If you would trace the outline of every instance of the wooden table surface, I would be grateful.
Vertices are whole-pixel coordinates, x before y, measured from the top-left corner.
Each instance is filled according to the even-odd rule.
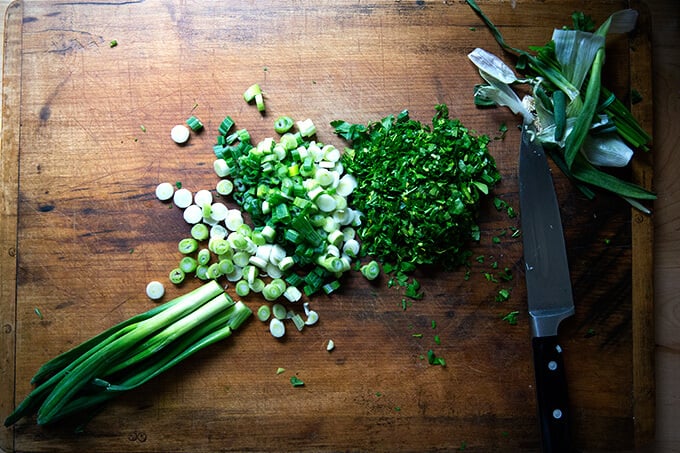
[[[663,451],[678,451],[680,443],[674,423],[678,416],[678,388],[675,382],[680,367],[678,357],[680,348],[677,331],[679,323],[677,314],[678,310],[677,300],[678,290],[677,278],[672,277],[677,269],[678,263],[676,258],[677,254],[677,245],[673,240],[673,234],[677,228],[677,221],[678,217],[677,213],[676,180],[675,176],[677,168],[677,160],[674,160],[671,151],[678,143],[678,134],[672,130],[672,125],[667,120],[674,117],[678,112],[677,66],[674,66],[678,60],[677,57],[677,49],[670,43],[677,42],[678,34],[678,28],[677,24],[678,16],[672,1],[658,1],[649,1],[650,10],[654,25],[652,32],[652,40],[654,55],[654,126],[654,131],[655,143],[654,152],[655,174],[655,187],[660,194],[660,198],[655,205],[654,223],[655,227],[655,241],[654,252],[655,260],[654,275],[655,297],[654,299],[657,316],[655,324],[656,332],[656,384],[655,388],[656,394],[656,415],[651,418],[656,420],[656,444],[637,445],[640,447],[646,447],[651,449],[653,445],[657,446],[664,449]],[[390,395],[385,399],[374,400],[375,394],[381,390],[376,388],[370,383],[359,385],[360,390],[346,382],[338,388],[338,375],[317,374],[316,378],[318,383],[317,389],[332,388],[338,390],[330,395],[326,395],[325,402],[326,406],[319,406],[320,402],[306,403],[303,405],[304,410],[316,410],[321,412],[326,410],[334,414],[338,415],[338,410],[356,411],[360,407],[362,411],[369,410],[364,415],[367,424],[373,423],[377,420],[385,424],[381,427],[377,426],[372,430],[368,427],[360,435],[383,443],[383,445],[393,445],[387,437],[397,429],[405,431],[403,433],[396,435],[396,439],[400,436],[407,436],[403,439],[418,435],[418,432],[408,432],[408,425],[402,424],[410,420],[416,421],[422,419],[422,415],[427,413],[428,411],[435,416],[444,415],[442,410],[445,406],[429,400],[428,398],[445,397],[457,396],[448,393],[447,387],[437,386],[429,386],[424,390],[417,390],[414,388],[410,388],[408,383],[403,391],[405,395],[419,395],[423,400],[418,404],[420,416],[416,417],[409,413],[410,408],[408,404],[404,404],[403,417],[405,418],[401,421],[394,418],[394,413],[376,418],[376,414],[387,410],[394,412],[394,407],[404,403],[394,399],[394,395]],[[524,411],[518,411],[492,403],[489,403],[482,398],[476,398],[469,401],[470,404],[479,403],[486,404],[490,404],[489,410],[495,411],[500,416],[503,414],[519,414],[514,424],[510,423],[508,425],[517,433],[524,438],[523,440],[513,439],[510,443],[502,444],[503,441],[507,442],[507,438],[491,440],[487,439],[483,442],[479,440],[478,444],[481,452],[485,448],[490,448],[501,449],[505,445],[513,445],[513,448],[531,450],[535,448],[535,440],[531,440],[535,433],[535,427],[531,426],[530,417],[522,418],[526,415]],[[606,439],[598,439],[592,437],[603,436],[605,437],[610,435],[612,430],[617,430],[625,429],[624,425],[616,424],[620,422],[614,421],[622,414],[627,414],[626,410],[611,407],[612,403],[618,404],[627,400],[625,398],[615,397],[607,397],[600,395],[595,398],[601,398],[602,404],[607,404],[606,408],[611,412],[611,425],[608,429],[599,421],[593,424],[598,427],[593,432],[589,433],[586,429],[582,429],[584,434],[578,439],[582,446],[589,448],[607,449],[607,447],[616,449],[616,442],[619,441],[621,446],[626,446],[626,435],[622,435],[619,439],[610,438]],[[265,413],[270,412],[290,415],[290,411],[279,407],[271,406],[276,403],[283,404],[290,404],[292,401],[289,394],[284,394],[278,393],[262,401],[261,405],[244,405],[239,407],[254,413]],[[489,436],[489,427],[500,429],[503,424],[496,421],[479,419],[475,422],[466,422],[452,414],[448,414],[445,420],[456,420],[462,425],[459,427],[470,435],[485,436]],[[327,432],[325,431],[333,428],[325,424],[315,424],[307,429],[300,429],[300,426],[293,429],[295,436],[311,435],[316,438],[316,444],[312,443],[318,447],[338,448],[338,445],[329,443],[332,437],[332,431]],[[230,392],[244,391],[252,398],[257,398],[257,395],[252,393],[267,387],[260,387],[260,384],[276,385],[276,381],[270,380],[262,380],[261,376],[253,375],[248,375],[248,377],[259,383],[255,386],[249,386],[242,382],[233,382],[233,389],[223,388],[218,392],[216,398],[223,399],[224,403],[228,403]],[[334,357],[337,365],[341,365],[341,367],[329,368],[319,368],[327,372],[332,369],[339,373],[344,379],[351,379],[351,374],[344,375],[351,366],[359,366],[365,365],[364,361],[366,357],[357,361],[357,357],[342,352]],[[178,114],[173,109],[178,107],[181,108],[185,102],[180,99],[175,104],[172,100],[164,99],[158,99],[158,101],[165,104],[164,110],[160,111],[149,109],[146,110],[157,112],[161,114],[162,118],[149,118],[145,120],[154,125],[162,125]],[[41,440],[42,436],[34,429],[25,425],[20,431],[23,435],[23,444],[17,444],[27,446],[24,448],[40,449],[50,445],[49,437]],[[194,370],[189,366],[189,372],[182,374],[182,378],[187,378],[187,374],[196,376],[190,376],[198,381],[202,381],[209,385],[217,385],[210,373],[210,369],[219,370],[224,369],[218,364],[213,364],[209,363],[203,366],[208,367],[208,370]],[[389,101],[370,101],[370,92],[366,92],[368,97],[360,101],[360,105],[364,106],[362,112],[362,116],[358,121],[374,117],[378,112],[383,111],[380,106],[389,104]],[[135,410],[140,410],[129,404],[130,400],[128,400],[128,404],[118,409],[118,415],[126,418],[126,427],[121,428],[117,431],[111,431],[116,433],[125,432],[133,433],[137,432],[134,420],[128,420],[129,417],[140,416],[134,414]],[[193,394],[200,401],[206,395],[199,395],[199,390],[189,388],[185,385],[169,385],[166,380],[163,385],[170,389],[172,394],[176,394],[181,393],[184,398],[190,398]],[[153,400],[147,401],[147,404],[154,405],[172,412],[177,410],[177,402],[173,402],[170,395],[168,398],[162,397],[158,400]],[[82,41],[79,41],[77,36],[70,38],[62,34],[59,42],[52,44],[57,48],[61,48],[67,55],[69,52],[65,45],[77,43],[82,46]],[[580,425],[584,427],[583,423],[588,423],[589,416],[593,420],[600,420],[601,415],[597,415],[597,408],[586,405],[580,409],[584,414],[584,420]],[[336,115],[346,116],[350,114],[352,110],[334,111],[330,111],[317,107],[317,111],[309,113],[311,117],[315,114],[325,119],[327,116]],[[385,310],[379,315],[391,317],[395,315],[384,303],[380,296],[372,301],[374,310]],[[343,416],[338,418],[336,427],[342,434],[348,428],[352,427],[358,421]],[[106,272],[108,263],[92,258],[87,258],[87,262],[83,263],[84,266],[94,266],[94,270],[102,272]],[[585,379],[578,379],[577,376],[575,392],[576,400],[580,401],[581,397],[580,393],[590,388],[589,380]],[[358,319],[362,322],[367,321],[364,316],[363,311],[355,311],[349,306],[344,306],[345,316]],[[243,357],[237,358],[230,357],[237,366],[242,365],[246,373],[262,369],[250,364],[246,364]],[[255,423],[249,418],[247,413],[244,413],[240,419],[234,422],[234,426],[241,430],[248,429],[248,423]],[[613,356],[618,358],[614,359],[614,363],[623,364],[630,358],[624,354],[620,356],[616,345],[609,345],[611,349],[609,349]],[[226,346],[227,354],[236,354],[240,351],[247,351],[248,347],[238,343],[239,340],[235,340],[234,344],[230,346]],[[310,341],[315,341],[321,343],[324,339],[323,335],[335,331],[329,326],[325,330],[321,329],[319,333],[309,335]],[[518,392],[508,399],[508,403],[525,398],[531,398],[529,388],[525,388]],[[301,349],[292,341],[285,345],[271,344],[275,354],[280,346],[285,346],[289,354],[291,349],[298,351],[302,354],[306,349]],[[242,341],[263,341],[262,337],[258,336],[252,327],[245,333]],[[31,226],[26,226],[24,233],[24,241],[31,245],[31,234],[39,234],[37,227]],[[37,358],[32,361],[22,363],[17,372],[19,376],[23,376],[28,372],[27,369],[36,364],[39,359]],[[397,363],[391,370],[407,369],[413,365],[407,357],[396,357],[395,361],[407,359],[401,365]],[[303,358],[294,363],[298,372],[312,374],[309,365],[305,368],[305,362]],[[626,389],[631,383],[625,379],[616,382],[616,379],[612,379],[612,389]],[[478,370],[468,370],[468,372],[462,372],[454,376],[455,379],[463,379],[467,380],[476,373],[485,372]],[[480,322],[473,313],[461,308],[457,316],[466,315],[469,320],[475,324],[479,324]],[[377,347],[376,354],[385,353],[392,355],[398,355],[396,350],[385,345]],[[22,276],[24,283],[28,282],[29,287],[34,286],[42,291],[39,283],[32,278],[30,273]],[[574,341],[574,346],[577,351],[594,352],[589,349],[586,342],[582,341]],[[507,378],[507,382],[514,382],[514,379],[526,379],[527,370],[514,372],[513,376]],[[161,90],[170,90],[171,81],[166,78],[161,77],[157,79]],[[159,433],[159,429],[171,430],[170,426],[163,426],[163,419],[161,416],[158,421],[153,425],[153,433]],[[308,353],[308,364],[315,364],[324,359],[315,352]],[[37,356],[41,357],[45,357],[53,351],[61,350],[59,345],[55,345],[51,348],[43,348]],[[35,175],[28,178],[28,182],[26,186],[40,187],[40,175]],[[217,435],[222,432],[217,426],[202,428],[205,435],[210,435],[210,433]],[[509,344],[518,343],[520,337],[515,332],[509,331],[507,339]],[[188,401],[184,401],[185,407],[189,414],[193,413],[192,410],[201,410],[202,407],[198,401],[194,408]],[[425,311],[429,315],[438,314],[442,316],[449,316],[445,313],[451,313],[442,306],[441,311],[435,310]],[[428,376],[432,377],[433,370],[428,369],[424,371],[427,375],[420,375],[413,384],[414,385],[425,382],[420,379]],[[111,149],[119,149],[128,148],[135,145],[133,143],[119,143],[121,144],[111,145]],[[115,249],[121,247],[121,242],[106,243],[106,247],[112,248],[113,252],[113,256],[117,256]],[[466,289],[462,285],[458,288],[463,295],[474,296],[477,292]],[[200,171],[196,173],[188,173],[188,180],[199,180],[203,177]],[[283,105],[295,99],[296,95],[286,97],[282,94],[279,102]],[[194,443],[188,441],[183,445],[195,448],[206,448],[206,445],[202,443]],[[216,115],[224,112],[216,105],[209,105],[208,110]],[[103,110],[99,110],[94,106],[91,111],[95,118],[103,112],[106,112],[108,107],[104,105]],[[117,171],[126,168],[130,171],[136,169],[134,159],[128,163],[132,167],[127,167],[123,163]],[[369,373],[369,376],[382,378],[386,378],[384,382],[397,382],[392,378],[382,376],[381,374]],[[214,75],[205,74],[201,76],[206,78],[201,80],[209,84],[214,82]],[[498,356],[506,360],[509,358],[517,358],[517,354],[510,354],[506,351]],[[511,259],[518,250],[515,245],[510,244],[508,255]],[[119,187],[108,178],[104,176],[101,180],[104,185],[111,184],[112,188]],[[148,448],[160,448],[161,443],[155,443],[150,439],[146,446]],[[199,102],[209,102],[205,98],[207,94],[198,89],[195,94],[202,96]],[[570,333],[578,333],[580,328],[575,325],[566,327]],[[174,20],[180,20],[182,19],[175,10],[171,8],[167,11],[174,16]],[[493,385],[484,389],[484,391],[492,393],[501,391]],[[407,101],[410,99],[399,95],[394,95],[393,101]],[[94,429],[100,437],[105,433],[100,426],[95,425]],[[292,439],[292,446],[306,445],[303,443],[295,443],[302,442],[302,438],[299,439]],[[357,441],[354,445],[359,449],[366,448],[368,444]],[[425,103],[423,106],[423,111],[416,112],[421,118],[426,119],[428,114],[424,110]],[[174,448],[181,448],[180,440],[176,440],[175,443],[166,444]],[[106,320],[101,320],[93,325],[106,327],[108,325]],[[237,122],[239,119],[239,115],[248,116],[248,110],[240,110],[240,113],[236,114]],[[270,419],[267,426],[281,428],[282,424],[276,424]],[[116,172],[110,166],[104,169],[108,176]],[[97,297],[98,291],[104,290],[95,286],[92,290],[93,297]],[[27,388],[25,383],[17,383],[17,388],[21,389],[20,393]],[[392,346],[397,347],[407,345],[412,345],[412,342],[396,343]],[[202,152],[209,151],[209,146],[203,144],[201,149],[195,152]],[[491,219],[489,225],[493,227],[498,227],[498,220]],[[476,443],[468,439],[456,439],[456,441],[463,442],[469,442],[472,446]],[[457,323],[449,323],[449,328],[461,327],[464,325]],[[132,123],[139,120],[136,118],[129,118],[122,121],[128,126],[125,121]],[[470,356],[464,353],[455,357],[469,360]],[[81,121],[85,119],[76,112],[74,121]],[[175,227],[170,228],[170,233],[176,233],[179,224],[174,223]],[[600,2],[591,3],[594,10],[599,10]],[[583,254],[574,252],[577,261],[583,259]],[[101,444],[94,442],[87,444],[82,444],[101,448]],[[559,188],[562,194],[566,193],[566,186],[560,184]],[[366,325],[372,331],[375,327],[369,319]],[[65,442],[72,442],[73,440],[63,439],[58,435],[53,433],[55,437]],[[186,42],[191,43],[192,37],[186,36],[181,38]],[[417,325],[427,320],[421,319],[414,319],[413,322]],[[226,414],[229,415],[228,411],[225,413],[215,412],[214,416],[221,417]],[[353,336],[359,334],[350,330],[342,332],[347,336],[349,332]],[[245,448],[257,444],[250,444],[246,442],[236,445],[241,445]],[[28,266],[27,269],[31,270],[31,261],[29,257],[25,262]],[[408,449],[417,444],[405,442],[405,447]],[[387,86],[389,91],[390,82],[383,80],[382,87]],[[26,336],[22,333],[24,342],[31,341],[30,336]],[[41,78],[36,80],[30,80],[24,83],[40,83]],[[353,401],[347,400],[347,394],[356,396]],[[62,251],[60,252],[68,254],[68,250],[61,243]],[[209,33],[209,30],[204,30],[197,24],[195,25],[203,33]],[[492,345],[487,344],[480,349],[481,353]],[[437,427],[437,423],[433,420],[428,428]],[[276,78],[270,80],[272,87],[276,87]],[[314,105],[316,94],[312,93],[311,105]],[[486,385],[490,383],[484,379],[480,379],[481,385]],[[310,387],[310,393],[318,398],[313,387]],[[620,349],[629,344],[624,341],[619,344]],[[434,440],[438,434],[432,431],[430,434]],[[158,236],[152,236],[151,241],[159,241]],[[475,423],[479,424],[479,430],[472,429]],[[329,81],[330,85],[336,84],[343,81]],[[134,443],[128,443],[126,448],[135,447]],[[271,438],[265,435],[260,438],[271,441]],[[510,169],[510,164],[505,162],[500,163]],[[78,200],[78,198],[62,198],[62,200]],[[433,441],[432,446],[438,445],[441,449],[441,444]],[[201,36],[195,36],[196,42],[200,42]],[[106,79],[102,72],[102,83],[106,83]],[[104,159],[103,165],[110,165],[110,162]],[[451,290],[449,286],[443,286],[442,290]],[[463,341],[460,345],[462,349],[460,350],[465,350],[465,345]],[[501,437],[507,437],[510,433],[501,433]],[[300,420],[310,421],[308,417],[301,417]],[[184,20],[190,20],[191,15],[184,16]],[[43,335],[39,335],[35,338],[50,338]],[[454,448],[459,445],[453,445],[449,444],[447,448]],[[272,101],[272,105],[277,106],[275,97]],[[115,271],[112,276],[116,279],[119,278]],[[26,44],[39,41],[26,40]],[[126,238],[119,238],[114,241],[124,241]],[[57,72],[63,70],[63,68],[54,68]],[[114,79],[113,84],[118,84],[121,82]],[[377,106],[375,112],[371,110],[372,106]],[[331,308],[329,316],[335,316]],[[196,161],[201,162],[201,158],[192,158]],[[149,273],[148,265],[143,271]],[[120,291],[114,292],[115,295],[123,294]],[[59,106],[59,102],[54,102],[53,106]],[[573,231],[571,234],[577,235],[579,231]],[[148,144],[152,148],[157,145],[150,143]],[[82,174],[86,175],[88,170],[83,170]],[[57,336],[53,338],[58,340],[63,338]],[[590,371],[597,372],[595,366]],[[605,371],[601,373],[611,378]],[[421,105],[414,101],[413,104],[417,106]],[[606,2],[611,6],[615,2]],[[46,130],[54,132],[53,129],[46,128]],[[77,19],[70,19],[77,24]],[[585,361],[586,367],[591,362]],[[29,1],[24,7],[28,9]],[[606,322],[602,325],[612,326]],[[297,35],[291,32],[294,39]],[[268,45],[265,39],[262,44]],[[119,64],[122,61],[113,59]],[[163,49],[155,49],[162,53]],[[112,76],[117,77],[114,70]],[[569,202],[565,202],[565,206],[569,206]],[[111,288],[106,287],[106,291],[110,291]],[[466,394],[466,398],[470,398],[470,394]],[[451,429],[450,425],[448,427],[440,429]],[[270,77],[276,77],[275,72]],[[112,127],[116,125],[109,124],[108,127]],[[98,193],[94,188],[92,193]],[[520,348],[519,354],[520,358],[522,352]],[[580,389],[578,385],[586,386]],[[506,6],[510,11],[510,4]],[[187,22],[182,25],[188,27]],[[152,66],[149,70],[156,70]],[[436,68],[431,68],[427,70],[436,70]],[[143,215],[137,213],[132,216]],[[69,296],[65,292],[62,296]],[[105,309],[106,304],[100,306]],[[286,354],[283,349],[282,348],[281,353]],[[28,105],[29,109],[35,107]],[[624,251],[623,258],[627,256]],[[172,163],[169,168],[174,168]],[[84,272],[88,267],[83,267]],[[394,331],[389,333],[394,336]],[[466,386],[461,383],[461,388]],[[134,35],[138,38],[142,35]],[[97,71],[93,77],[97,77]],[[159,262],[163,262],[163,260],[159,258]],[[60,291],[66,291],[63,287]],[[584,321],[583,316],[579,320]],[[471,343],[469,347],[475,347]],[[78,255],[75,251],[73,256]],[[44,113],[48,115],[49,110]],[[90,165],[86,163],[85,168]],[[148,412],[148,406],[146,409],[142,408]],[[137,30],[138,33],[144,30]],[[48,225],[55,225],[48,222]],[[582,246],[587,247],[583,242]],[[35,52],[40,52],[37,48]],[[127,68],[129,74],[130,67]],[[187,72],[192,72],[189,68]],[[463,107],[461,111],[466,111]],[[216,121],[213,117],[211,121]],[[153,255],[154,260],[157,255]],[[48,265],[45,269],[50,269]],[[275,391],[280,392],[280,388]],[[652,420],[652,430],[654,425]],[[106,190],[105,187],[100,190]],[[136,442],[139,443],[139,437]],[[280,448],[286,448],[285,445]],[[603,10],[607,9],[606,5]],[[74,32],[75,28],[70,31]],[[75,326],[70,327],[72,330]],[[337,362],[339,359],[342,363]],[[456,404],[454,407],[459,408]],[[150,23],[154,23],[152,19]],[[134,106],[130,107],[134,110]],[[46,116],[43,120],[47,120]],[[92,143],[96,143],[95,139]],[[69,171],[73,171],[72,167]],[[176,167],[175,170],[180,171]],[[648,425],[645,429],[649,429]],[[186,426],[182,429],[186,430]],[[521,7],[521,2],[518,2]],[[479,124],[484,124],[483,121]],[[102,224],[102,227],[107,226]],[[488,357],[493,360],[493,357]],[[104,134],[109,133],[105,131]],[[230,414],[233,416],[237,414]],[[111,434],[114,436],[118,434]]]

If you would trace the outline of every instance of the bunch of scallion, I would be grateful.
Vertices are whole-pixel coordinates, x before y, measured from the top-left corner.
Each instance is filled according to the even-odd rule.
[[[607,167],[626,167],[634,154],[634,150],[647,151],[651,137],[644,130],[621,101],[602,85],[601,77],[605,59],[605,40],[608,33],[626,33],[634,28],[638,12],[629,9],[614,13],[596,30],[591,18],[578,11],[572,15],[573,29],[562,28],[554,30],[551,41],[544,46],[535,46],[526,51],[509,46],[498,29],[473,0],[466,0],[472,9],[482,18],[503,50],[517,56],[516,69],[527,78],[518,79],[513,71],[498,57],[482,49],[476,49],[468,55],[486,82],[475,87],[475,103],[480,106],[499,105],[509,107],[515,114],[521,114],[525,123],[533,123],[537,131],[537,136],[558,166],[588,198],[594,198],[596,189],[603,189],[621,197],[643,212],[650,212],[641,202],[657,198],[654,193],[603,170]],[[521,101],[512,87],[517,84],[529,84],[533,94]]]
[[[121,393],[138,387],[205,347],[230,336],[253,312],[241,302],[234,302],[215,281],[211,281],[186,294],[122,322],[56,357],[43,365],[31,380],[35,387],[5,420],[5,426],[11,426],[23,417],[29,417],[37,413],[37,423],[43,425],[61,421],[74,422],[79,429],[96,414],[108,401]]]

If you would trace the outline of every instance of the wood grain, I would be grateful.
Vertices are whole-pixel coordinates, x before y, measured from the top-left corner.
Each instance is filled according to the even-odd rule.
[[[151,2],[20,3],[8,12],[7,31],[16,59],[6,53],[5,89],[21,94],[4,109],[4,131],[14,132],[19,184],[2,190],[18,189],[18,230],[2,233],[18,242],[15,296],[4,310],[16,310],[13,343],[2,337],[17,380],[2,401],[15,401],[30,391],[29,378],[42,362],[109,326],[152,305],[142,295],[146,281],[164,276],[177,260],[175,243],[188,232],[178,212],[154,200],[153,189],[158,182],[180,180],[188,188],[212,187],[216,182],[211,170],[213,131],[227,113],[259,139],[271,134],[271,124],[278,113],[314,118],[322,141],[336,141],[327,123],[337,118],[363,123],[408,108],[415,118],[428,122],[436,102],[449,103],[452,114],[479,132],[495,136],[501,123],[517,123],[505,110],[480,111],[471,106],[470,89],[479,80],[464,56],[475,47],[497,48],[477,18],[464,3],[418,2],[231,2],[228,8],[199,2]],[[312,301],[323,317],[320,325],[276,343],[254,319],[239,334],[161,377],[151,386],[117,400],[78,437],[60,429],[36,427],[31,419],[18,425],[4,444],[19,451],[87,451],[338,450],[451,450],[465,444],[469,449],[535,451],[538,445],[520,241],[505,236],[498,245],[491,239],[518,222],[485,205],[480,218],[484,234],[473,253],[486,261],[473,264],[470,282],[462,271],[447,273],[431,269],[419,276],[428,297],[403,311],[400,292],[349,275],[342,293]],[[635,446],[634,365],[631,217],[625,203],[604,196],[588,203],[556,172],[556,186],[563,211],[578,314],[562,326],[577,443],[582,448],[621,451]],[[517,47],[545,42],[552,27],[564,23],[580,2],[524,2],[483,5]],[[505,178],[496,194],[517,206],[516,151],[519,135],[512,127],[505,140],[492,142],[492,151]],[[608,77],[614,90],[625,93],[630,89],[627,40],[615,40],[608,56]],[[169,141],[168,130],[193,112],[205,121],[206,133],[193,137],[189,145],[178,149]],[[493,260],[513,269],[512,298],[502,305],[493,301],[499,287],[483,278]],[[263,117],[239,98],[244,88],[258,80],[266,90],[269,114]],[[429,367],[422,359],[437,333],[443,342],[435,348],[448,362],[447,368]],[[598,22],[627,3],[611,0],[591,6]],[[515,309],[522,313],[518,327],[504,323],[498,318]],[[294,390],[286,380],[295,372],[307,385]],[[338,348],[329,355],[323,343],[334,338]],[[196,284],[192,281],[183,288],[171,289],[169,297]],[[257,297],[244,299],[256,309]],[[288,371],[277,377],[277,366]]]

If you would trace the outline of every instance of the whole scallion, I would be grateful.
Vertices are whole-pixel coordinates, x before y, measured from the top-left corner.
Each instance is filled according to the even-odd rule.
[[[31,381],[36,387],[5,420],[5,426],[10,426],[20,419],[37,413],[37,424],[50,424],[66,418],[74,419],[82,423],[88,420],[107,401],[119,393],[138,387],[208,345],[227,337],[251,315],[251,310],[240,302],[234,302],[215,281],[211,281],[186,294],[122,322],[49,361],[39,369]]]

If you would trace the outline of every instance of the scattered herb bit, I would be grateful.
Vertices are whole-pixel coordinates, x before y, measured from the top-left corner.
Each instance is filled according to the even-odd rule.
[[[460,446],[459,449],[460,450],[462,451],[467,449],[467,443],[466,441],[462,441]]]
[[[502,317],[502,321],[506,321],[511,325],[516,325],[517,323],[517,316],[519,313],[519,311],[513,311]]]
[[[290,382],[293,387],[299,387],[304,386],[304,382],[301,380],[296,376],[291,376],[290,378]]]
[[[428,362],[431,365],[445,366],[446,364],[445,360],[441,357],[437,357],[433,350],[430,349],[427,354]]]
[[[111,40],[109,43],[110,48],[116,47],[118,44],[117,40],[113,39],[115,40]]]
[[[142,132],[146,132],[147,130],[145,126],[144,125],[140,125],[140,130],[141,128]]]
[[[177,181],[175,184],[175,185],[177,189],[181,189],[182,188],[182,184],[181,181]]]
[[[285,368],[279,367],[278,369],[277,367],[276,374],[279,375],[285,372],[286,371]]]
[[[482,255],[476,257],[476,261],[481,264],[483,264],[485,260],[485,257]]]
[[[357,229],[365,254],[378,258],[383,264],[392,263],[402,274],[401,264],[437,264],[449,269],[465,264],[469,257],[469,241],[478,240],[479,230],[476,220],[479,202],[500,179],[494,160],[487,150],[488,136],[476,136],[455,119],[450,119],[447,105],[436,105],[431,127],[410,118],[406,110],[366,125],[349,123],[341,120],[330,122],[337,134],[351,143],[351,148],[343,152],[342,162],[348,172],[356,177],[358,184],[353,194],[355,206],[364,214],[365,221]]]
[[[495,298],[496,302],[503,302],[508,300],[510,296],[510,290],[508,289],[502,289],[498,291],[498,293]]]
[[[405,294],[409,298],[418,300],[423,298],[424,295],[423,292],[419,292],[420,288],[420,283],[416,279],[412,279],[411,282],[406,285],[406,289]]]
[[[379,392],[375,392],[374,395],[379,398],[383,396],[383,394],[382,393],[378,391]]]
[[[41,321],[43,318],[43,316],[39,308],[35,307],[34,310],[35,313]]]
[[[412,302],[409,300],[403,298],[401,301],[401,306],[404,311],[409,307],[412,306]]]
[[[423,334],[421,333],[416,333],[412,334],[412,337],[418,338],[422,338],[423,336]]]
[[[432,329],[436,329],[437,325],[435,320],[432,320],[431,323],[431,327]]]
[[[435,343],[438,345],[442,344],[441,343],[440,337],[439,335],[435,335],[434,338]]]
[[[491,282],[493,283],[497,283],[498,281],[494,275],[488,272],[484,272],[483,274],[486,280]]]
[[[500,135],[496,137],[494,137],[498,140],[504,140],[507,133],[508,132],[508,128],[506,123],[502,123],[499,128]]]
[[[501,240],[499,236],[496,236],[492,237],[492,243],[495,244],[500,244],[501,242]]]

